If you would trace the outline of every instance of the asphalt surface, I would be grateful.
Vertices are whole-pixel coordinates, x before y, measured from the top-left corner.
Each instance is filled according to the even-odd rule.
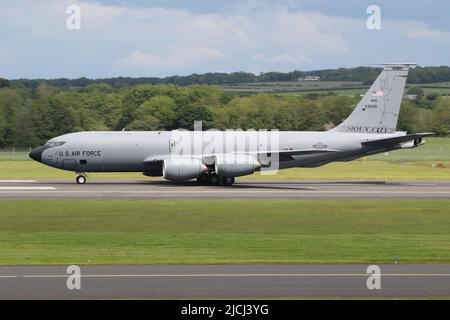
[[[0,267],[0,299],[123,299],[146,298],[176,299],[181,298],[300,298],[304,297],[381,298],[403,298],[450,297],[450,265],[393,265],[380,265],[380,289],[369,290],[367,286],[369,275],[367,271],[368,265],[214,265],[210,266],[196,265],[125,266],[81,266],[80,289],[69,290],[66,285],[68,281],[67,266]]]
[[[0,299],[85,299],[182,298],[288,298],[317,297],[375,298],[450,297],[450,265],[381,265],[381,289],[368,290],[366,283],[369,276],[366,271],[368,265],[269,265],[189,266],[185,265],[155,266],[81,266],[81,290],[68,290],[66,286],[67,276],[65,266],[0,267]],[[193,198],[197,199],[236,198],[444,198],[450,198],[450,182],[422,181],[269,181],[239,180],[233,187],[199,186],[193,182],[178,184],[162,181],[90,181],[85,185],[78,185],[71,181],[44,181],[0,180],[0,199],[97,198],[125,199],[130,198]]]
[[[0,199],[20,199],[37,198],[41,199],[54,198],[111,198],[115,199],[138,198],[148,199],[163,198],[190,198],[199,199],[204,198],[208,199],[235,198],[431,198],[450,198],[450,181],[439,182],[435,181],[299,181],[295,180],[281,181],[238,180],[236,184],[230,187],[218,186],[199,186],[196,182],[174,183],[163,181],[148,180],[126,181],[122,180],[112,181],[90,180],[86,185],[78,185],[73,181],[64,180],[60,181],[0,180]]]

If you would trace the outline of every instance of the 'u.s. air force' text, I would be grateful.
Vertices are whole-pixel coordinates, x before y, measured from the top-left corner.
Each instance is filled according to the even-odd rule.
[[[74,157],[78,156],[95,157],[101,157],[102,155],[101,151],[99,150],[95,150],[97,151],[61,151],[59,152],[59,156],[66,156],[66,157],[70,156]]]

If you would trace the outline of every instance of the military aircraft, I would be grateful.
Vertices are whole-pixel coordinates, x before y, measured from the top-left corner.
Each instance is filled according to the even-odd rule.
[[[384,64],[383,70],[353,111],[342,123],[327,131],[264,131],[266,137],[260,138],[260,132],[239,130],[233,131],[185,131],[181,130],[167,131],[137,131],[81,132],[66,134],[49,140],[46,144],[33,149],[30,153],[30,158],[52,167],[75,172],[77,184],[86,184],[88,172],[140,172],[148,176],[163,176],[166,180],[181,181],[196,179],[201,183],[213,185],[232,185],[236,177],[252,174],[256,171],[273,170],[296,167],[317,167],[336,161],[350,161],[358,158],[403,148],[414,148],[424,144],[423,138],[434,133],[420,133],[410,134],[395,130],[408,71],[416,64],[404,63]]]

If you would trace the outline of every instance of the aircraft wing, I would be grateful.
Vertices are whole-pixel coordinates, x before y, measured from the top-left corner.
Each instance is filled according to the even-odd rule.
[[[265,151],[241,152],[236,152],[240,154],[245,154],[252,155],[256,157],[261,156],[271,156],[275,154],[278,154],[279,161],[283,161],[294,160],[293,156],[304,156],[308,155],[329,153],[334,152],[338,152],[338,150],[330,149],[304,149],[298,150],[291,149],[287,150]],[[151,164],[156,162],[163,161],[171,157],[170,153],[165,155],[150,156],[143,160],[144,164]],[[200,158],[205,159],[207,163],[214,162],[214,160],[209,160],[217,155],[215,154],[204,154],[200,156],[192,155],[192,158]]]
[[[305,149],[297,150],[289,149],[289,150],[267,151],[250,152],[246,154],[248,154],[258,156],[269,156],[269,155],[273,157],[274,154],[278,154],[278,161],[282,162],[285,161],[295,160],[294,156],[306,156],[322,154],[329,153],[338,152],[338,150],[330,149]]]
[[[435,135],[435,133],[419,133],[415,134],[409,134],[404,136],[394,137],[382,139],[370,140],[363,142],[362,143],[363,146],[371,147],[386,146],[398,145],[399,144],[410,141],[414,141],[416,146],[417,145],[421,144],[421,139],[424,137]]]
[[[151,164],[155,162],[163,161],[170,158],[172,156],[169,154],[165,154],[167,155],[153,155],[148,157],[144,159],[143,163],[146,164]]]

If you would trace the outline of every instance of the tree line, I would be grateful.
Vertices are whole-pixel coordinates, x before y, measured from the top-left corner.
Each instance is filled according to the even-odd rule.
[[[357,81],[367,84],[371,84],[382,70],[380,68],[366,67],[358,67],[354,68],[346,68],[319,70],[311,71],[271,72],[256,74],[244,72],[195,74],[185,76],[172,76],[163,78],[153,77],[140,77],[136,78],[126,77],[120,77],[100,79],[90,79],[86,78],[70,79],[65,78],[48,80],[40,79],[26,79],[12,80],[0,79],[0,88],[12,85],[21,85],[34,90],[43,82],[58,88],[83,88],[90,85],[104,83],[108,84],[115,89],[130,87],[139,84],[174,84],[183,86],[197,84],[209,84],[216,85],[235,84],[253,82],[282,81],[296,81],[299,77],[312,76],[320,76],[323,81]],[[418,84],[450,81],[450,67],[446,66],[440,66],[438,67],[418,67],[410,71],[407,81],[413,84]]]
[[[18,84],[0,89],[0,148],[13,146],[18,147],[31,147],[43,144],[50,138],[67,133],[88,130],[152,130],[192,129],[194,120],[202,120],[204,129],[224,129],[231,128],[252,129],[307,130],[325,130],[338,124],[349,115],[360,99],[360,96],[337,96],[331,93],[301,96],[281,96],[266,94],[247,96],[229,95],[218,86],[204,85],[178,86],[173,84],[142,84],[115,90],[109,83],[91,84],[79,89],[61,89],[42,82],[34,89]],[[442,96],[432,100],[421,97],[416,101],[403,101],[400,116],[398,129],[412,132],[433,131],[444,134],[450,130],[450,97]]]

